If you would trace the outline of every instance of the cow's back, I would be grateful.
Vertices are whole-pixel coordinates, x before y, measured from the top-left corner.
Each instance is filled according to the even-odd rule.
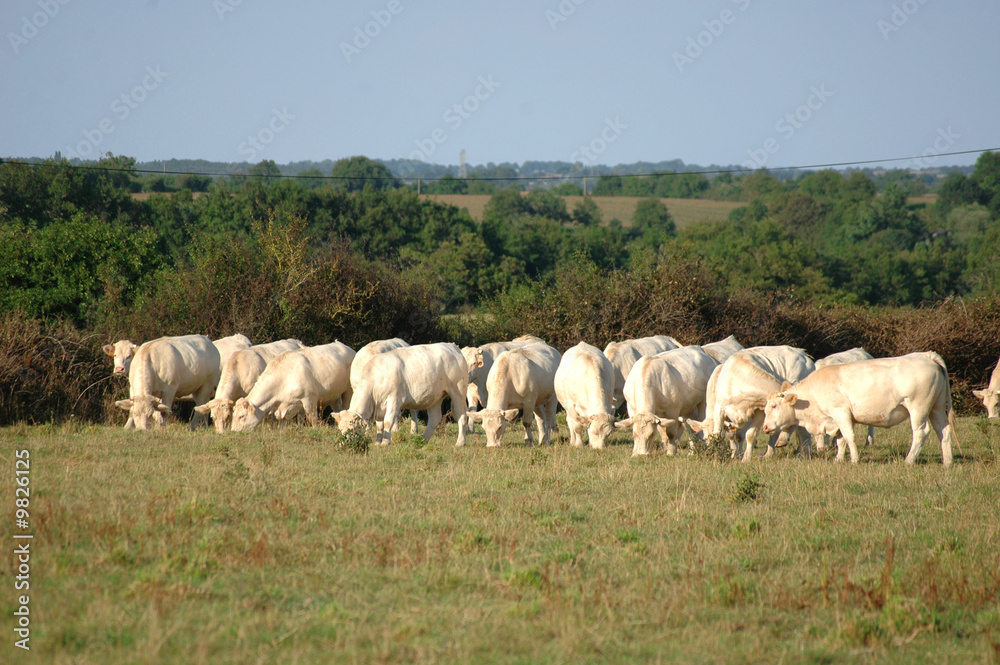
[[[614,368],[600,349],[582,341],[566,351],[562,356],[554,376],[554,387],[558,400],[566,409],[573,405],[588,415],[600,413],[611,413],[613,406],[614,378]]]
[[[561,356],[557,350],[543,342],[529,344],[506,351],[496,358],[487,380],[487,387],[490,394],[487,408],[506,408],[511,399],[531,395],[537,396],[541,402],[554,395],[554,380]]]
[[[132,396],[161,394],[165,386],[173,386],[177,395],[192,394],[209,384],[213,392],[221,374],[219,352],[208,337],[201,335],[165,337],[147,342],[138,348],[129,369],[130,389]]]
[[[831,354],[821,359],[815,361],[816,370],[832,364],[839,364],[874,359],[871,355],[861,347],[856,347],[848,350]]]
[[[744,349],[744,348],[733,335],[731,335],[722,340],[702,345],[702,349],[709,355],[720,365],[733,354]]]
[[[376,355],[398,348],[409,346],[409,344],[400,338],[391,338],[393,339],[377,340],[367,344],[357,351],[351,366],[350,377],[350,381],[352,388],[356,388],[360,382],[364,374],[365,367],[371,358]]]
[[[704,405],[708,383],[718,363],[699,346],[687,346],[640,359],[629,374],[624,391],[631,413],[645,412],[666,416],[689,415],[692,409]]]

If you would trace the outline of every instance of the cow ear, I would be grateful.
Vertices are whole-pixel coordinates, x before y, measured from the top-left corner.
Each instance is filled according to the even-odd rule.
[[[792,387],[791,383],[787,381],[784,381],[781,386],[781,391],[783,392],[787,390]]]
[[[344,416],[345,412],[343,411],[340,412],[334,411],[331,414],[331,416],[334,420],[336,423],[337,421],[338,425]]]
[[[125,400],[120,400],[115,402],[116,406],[124,410],[129,411],[133,405],[133,401],[130,399]]]
[[[107,344],[102,347],[103,352],[110,357],[114,357],[114,346],[110,344]]]
[[[986,391],[984,390],[973,390],[973,392],[974,396],[981,399],[985,397],[986,395]]]
[[[209,415],[211,411],[211,407],[207,404],[195,406],[194,410],[198,413],[204,415]]]
[[[477,411],[469,411],[468,416],[471,421],[478,423],[482,423],[483,417],[481,412]]]
[[[616,421],[613,426],[617,429],[630,429],[633,424],[632,418],[628,418],[628,419]]]
[[[704,430],[705,426],[704,421],[698,421],[686,418],[682,421],[689,425],[694,432],[700,432]]]
[[[507,421],[511,421],[515,419],[519,413],[519,409],[507,409],[502,412],[504,417]]]
[[[798,399],[796,394],[790,394],[785,396],[785,400],[788,404],[793,405],[797,402]]]
[[[481,368],[484,364],[483,356],[481,350],[477,350],[475,359],[476,361],[476,366]]]
[[[162,413],[167,414],[171,413],[171,408],[162,402],[161,402],[156,405],[156,409]]]
[[[660,427],[667,427],[677,423],[679,421],[673,419],[658,417],[657,422]]]

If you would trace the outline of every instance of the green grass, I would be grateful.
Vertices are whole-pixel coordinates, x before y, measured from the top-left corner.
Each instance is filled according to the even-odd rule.
[[[832,463],[829,453],[802,460],[783,448],[774,459],[740,463],[686,455],[632,459],[629,438],[618,432],[605,452],[571,449],[563,438],[550,448],[525,448],[514,431],[500,450],[487,450],[481,430],[465,448],[454,448],[454,424],[425,444],[407,435],[389,447],[351,448],[330,427],[256,431],[246,435],[189,432],[180,425],[149,433],[76,425],[0,429],[1,501],[8,518],[0,522],[0,540],[13,544],[14,450],[31,450],[31,627],[31,656],[13,648],[14,567],[11,555],[0,573],[1,661],[63,663],[445,662],[449,663],[768,662],[807,663],[995,663],[1000,645],[1000,426],[978,417],[959,421],[960,450],[954,468],[942,469],[938,443],[928,443],[916,468],[901,464],[909,444],[906,427],[883,432],[858,466]]]

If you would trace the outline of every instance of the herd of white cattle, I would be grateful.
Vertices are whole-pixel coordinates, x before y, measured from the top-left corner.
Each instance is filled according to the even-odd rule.
[[[534,335],[462,349],[451,343],[410,345],[399,338],[372,342],[356,352],[341,342],[308,347],[293,339],[254,345],[242,334],[213,341],[201,334],[160,338],[137,345],[125,339],[103,348],[114,360],[114,374],[128,375],[130,398],[115,403],[130,414],[125,428],[148,429],[164,425],[176,399],[193,399],[196,405],[191,427],[210,417],[218,431],[249,431],[268,418],[284,421],[303,414],[309,425],[317,425],[326,406],[342,432],[375,424],[375,443],[388,445],[404,410],[428,412],[424,439],[429,439],[442,420],[442,400],[449,397],[458,427],[457,445],[464,445],[475,423],[483,425],[488,447],[500,446],[508,424],[520,416],[526,442],[533,443],[532,417],[540,444],[551,443],[559,404],[565,409],[571,446],[601,449],[613,428],[633,431],[633,455],[647,455],[658,446],[673,456],[687,425],[691,437],[724,436],[733,455],[750,461],[759,430],[769,435],[765,457],[795,432],[805,452],[826,447],[826,436],[837,442],[837,460],[858,461],[854,424],[868,425],[868,443],[873,442],[873,427],[889,428],[909,419],[913,438],[905,462],[913,464],[932,428],[941,442],[943,464],[951,465],[955,426],[947,367],[940,355],[928,351],[877,360],[859,347],[814,362],[803,350],[787,346],[744,347],[733,337],[701,346],[684,346],[672,337],[662,335],[610,343],[603,351],[583,341],[562,353]],[[990,418],[997,417],[1000,362],[987,389],[974,392],[984,402]],[[616,417],[624,404],[627,418]]]

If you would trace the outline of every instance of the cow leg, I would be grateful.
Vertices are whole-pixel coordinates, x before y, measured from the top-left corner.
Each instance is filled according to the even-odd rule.
[[[386,446],[390,444],[393,431],[397,428],[401,412],[400,404],[391,400],[386,403],[382,430],[376,434],[376,445],[384,445]]]
[[[924,415],[916,415],[911,412],[911,418],[912,438],[911,447],[905,459],[905,463],[910,464],[915,464],[924,443],[930,432],[931,427],[928,418]]]
[[[582,423],[575,417],[575,409],[573,413],[567,410],[567,424],[569,432],[569,442],[572,447],[583,447]]]
[[[954,435],[952,423],[948,416],[947,411],[941,408],[936,408],[931,412],[930,417],[931,423],[941,442],[942,450],[942,462],[944,466],[950,466],[953,461],[952,444]]]
[[[753,460],[753,448],[757,433],[763,422],[763,412],[758,410],[754,412],[750,420],[745,426],[743,458],[741,459],[745,462]]]
[[[428,418],[427,425],[424,435],[425,442],[429,440],[440,423],[442,419],[442,402],[438,401],[427,409]]]
[[[526,401],[522,406],[522,425],[525,431],[525,444],[530,445],[534,445],[534,439],[531,430],[531,421],[534,416],[535,404],[533,401]]]
[[[874,432],[875,428],[869,425],[865,442],[865,446],[871,446],[874,442]]]
[[[853,418],[849,415],[841,414],[832,416],[839,428],[839,438],[837,461],[843,461],[844,447],[845,443],[850,452],[851,464],[857,464],[859,460],[857,448],[854,435],[854,423]]]
[[[540,435],[541,445],[552,445],[552,433],[555,429],[556,425],[556,412],[558,404],[557,398],[554,393],[541,407],[542,423],[544,427]]]

